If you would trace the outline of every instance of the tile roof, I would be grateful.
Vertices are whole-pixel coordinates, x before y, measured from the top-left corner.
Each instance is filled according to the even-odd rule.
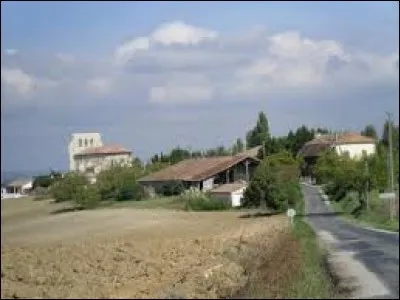
[[[236,191],[247,186],[248,185],[244,182],[237,182],[233,183],[225,184],[219,186],[211,191],[211,193],[231,193]]]
[[[244,155],[237,155],[233,156],[214,157],[206,158],[201,158],[185,160],[154,173],[139,179],[139,182],[166,181],[178,180],[185,181],[200,181],[210,177],[219,173],[247,159],[258,162],[260,160]]]
[[[103,146],[87,148],[81,152],[80,152],[74,155],[78,156],[97,155],[106,155],[131,153],[132,152],[128,150],[121,146],[117,145],[103,145]]]

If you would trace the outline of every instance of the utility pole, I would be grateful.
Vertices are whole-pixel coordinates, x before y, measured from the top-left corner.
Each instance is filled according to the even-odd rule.
[[[394,176],[393,155],[393,151],[392,130],[392,114],[388,112],[386,112],[387,117],[388,121],[388,135],[389,151],[388,155],[389,163],[389,178],[390,186],[389,184],[390,192],[394,194]],[[394,219],[395,201],[395,197],[390,198],[390,217],[392,221]]]
[[[366,158],[365,163],[366,179],[366,192],[365,190],[366,201],[367,211],[371,210],[370,209],[369,200],[369,173],[368,162]]]

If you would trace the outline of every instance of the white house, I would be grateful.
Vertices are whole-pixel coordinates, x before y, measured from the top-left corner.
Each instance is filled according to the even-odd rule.
[[[18,198],[22,197],[26,195],[32,190],[33,186],[33,180],[31,179],[19,179],[8,183],[4,185],[1,189],[1,198]]]
[[[346,134],[338,135],[332,146],[339,155],[348,155],[354,159],[358,159],[366,155],[368,156],[374,154],[376,150],[376,140],[372,138],[361,135],[357,133],[344,133]]]
[[[299,154],[300,155],[307,159],[312,158],[318,157],[322,152],[329,148],[334,149],[337,154],[342,155],[347,155],[354,159],[360,158],[364,155],[371,155],[375,153],[376,149],[376,143],[375,139],[369,137],[363,136],[357,133],[350,133],[348,132],[346,133],[330,135],[316,135],[314,139],[308,142],[300,149]]]
[[[84,174],[93,182],[95,182],[96,175],[102,171],[116,165],[126,165],[132,163],[132,152],[119,145],[104,145],[102,141],[99,133],[73,133],[68,146],[70,162],[70,171],[76,171]]]
[[[227,203],[230,203],[232,207],[237,207],[241,206],[244,192],[247,187],[247,183],[245,182],[235,182],[237,183],[232,183],[224,184],[210,191],[212,197]]]

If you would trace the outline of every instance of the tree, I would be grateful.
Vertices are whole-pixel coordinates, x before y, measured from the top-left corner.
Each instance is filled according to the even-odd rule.
[[[268,208],[277,211],[282,211],[295,204],[296,202],[301,200],[301,193],[298,181],[299,175],[299,162],[287,151],[282,151],[280,152],[266,157],[263,161],[257,168],[254,175],[247,188],[244,195],[244,206],[258,206],[264,202]]]
[[[371,124],[367,125],[365,127],[361,132],[361,135],[368,137],[370,137],[376,139],[377,137],[377,133],[375,127]]]
[[[247,133],[246,138],[246,143],[247,149],[248,149],[261,145],[268,142],[270,138],[270,134],[268,121],[266,116],[263,112],[259,112],[258,119],[256,124],[254,128]]]
[[[244,145],[243,141],[239,138],[238,137],[235,143],[232,147],[232,155],[234,155],[240,153],[244,151]]]

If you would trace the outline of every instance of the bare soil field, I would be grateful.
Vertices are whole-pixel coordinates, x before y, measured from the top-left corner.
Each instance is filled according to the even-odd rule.
[[[2,201],[1,268],[1,298],[23,298],[27,297],[54,298],[200,298],[233,297],[245,289],[255,270],[263,270],[265,286],[262,296],[276,297],[283,296],[282,291],[286,283],[299,267],[301,258],[297,250],[299,246],[297,241],[290,238],[287,220],[281,216],[262,218],[239,218],[244,212],[216,212],[198,213],[151,209],[115,208],[59,214],[49,214],[55,204],[18,199],[14,203]]]

